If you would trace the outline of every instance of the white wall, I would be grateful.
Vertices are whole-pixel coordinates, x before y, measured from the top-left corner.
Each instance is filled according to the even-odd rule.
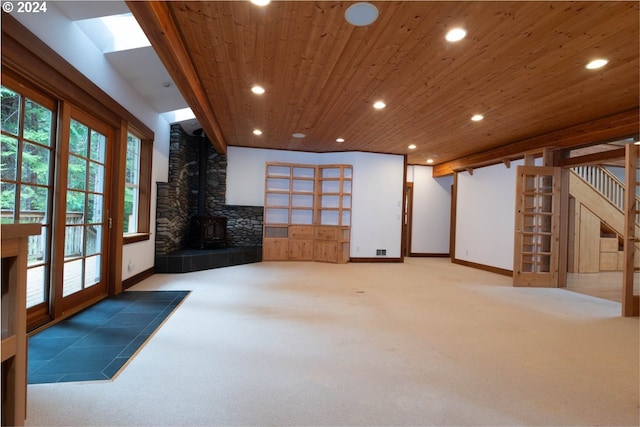
[[[110,64],[99,49],[92,43],[75,23],[69,20],[56,8],[54,2],[48,2],[46,13],[20,14],[16,13],[12,15],[34,34],[135,116],[155,132],[153,160],[150,228],[151,232],[155,233],[156,182],[168,180],[168,160],[170,129],[169,123],[152,108],[143,99]],[[155,237],[152,233],[151,238],[147,241],[125,245],[123,251],[123,280],[154,266],[155,246]]]
[[[351,256],[355,258],[360,257],[371,258],[376,257],[376,249],[387,249],[386,256],[390,258],[399,258],[401,254],[401,247],[404,177],[404,156],[367,153],[352,153],[352,159],[350,163],[354,166],[353,197],[353,220],[351,234]]]
[[[290,151],[257,149],[238,147],[228,147],[227,190],[226,204],[237,205],[264,206],[264,190],[265,162],[285,162],[307,164],[349,164],[353,166],[353,179],[351,245],[351,257],[376,257],[376,249],[387,249],[387,258],[400,258],[401,246],[401,224],[404,156],[354,152],[330,153],[314,153]]]
[[[408,167],[407,180],[413,183],[413,215],[411,239],[411,252],[425,254],[449,254],[450,238],[451,187],[453,183],[453,176],[447,176],[439,178],[433,178],[432,174],[433,168],[429,166],[415,166]]]
[[[515,191],[516,171],[517,165],[522,165],[523,161],[511,162],[510,169],[502,164],[477,169],[473,169],[473,176],[466,172],[458,173],[455,257],[459,259],[485,265],[509,270],[513,270],[514,229],[515,219]]]

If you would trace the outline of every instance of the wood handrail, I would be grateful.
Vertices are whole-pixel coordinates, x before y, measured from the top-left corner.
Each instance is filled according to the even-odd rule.
[[[599,166],[589,165],[585,165],[572,168],[575,173],[604,196],[617,207],[622,211],[624,208],[624,196],[625,186],[617,177],[605,169]]]
[[[584,165],[571,168],[573,173],[600,193],[621,212],[624,212],[624,194],[626,187],[624,183],[608,170],[600,166],[594,165]],[[640,225],[640,197],[635,196],[636,220],[636,224]]]

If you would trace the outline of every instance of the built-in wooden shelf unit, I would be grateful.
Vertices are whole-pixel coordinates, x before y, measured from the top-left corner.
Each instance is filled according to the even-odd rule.
[[[299,260],[344,263],[349,261],[352,187],[352,175],[353,169],[351,165],[311,165],[280,163],[266,163],[265,188],[263,260]]]

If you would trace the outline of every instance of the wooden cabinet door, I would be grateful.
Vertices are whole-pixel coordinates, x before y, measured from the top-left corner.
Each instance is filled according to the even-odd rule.
[[[313,251],[314,247],[312,239],[289,239],[289,260],[306,260],[310,261],[313,260]]]
[[[289,256],[289,238],[268,238],[263,240],[263,261],[288,260]]]
[[[315,240],[315,246],[314,261],[337,262],[338,258],[338,241],[329,241]]]

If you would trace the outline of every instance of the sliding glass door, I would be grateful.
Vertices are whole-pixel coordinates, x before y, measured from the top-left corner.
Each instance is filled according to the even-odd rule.
[[[56,103],[51,99],[23,88],[21,94],[2,85],[1,89],[1,115],[2,119],[0,156],[1,160],[1,216],[3,222],[22,222],[41,223],[43,232],[38,236],[30,236],[28,244],[27,296],[27,308],[30,316],[45,319],[49,316],[50,281],[52,255],[50,251],[52,215],[53,192]]]
[[[1,88],[1,193],[1,217],[3,222],[33,222],[42,224],[42,234],[29,238],[28,253],[27,292],[28,322],[31,328],[43,324],[106,294],[107,288],[106,281],[109,227],[110,149],[113,133],[111,128],[90,115],[64,103],[60,103],[7,78]]]

